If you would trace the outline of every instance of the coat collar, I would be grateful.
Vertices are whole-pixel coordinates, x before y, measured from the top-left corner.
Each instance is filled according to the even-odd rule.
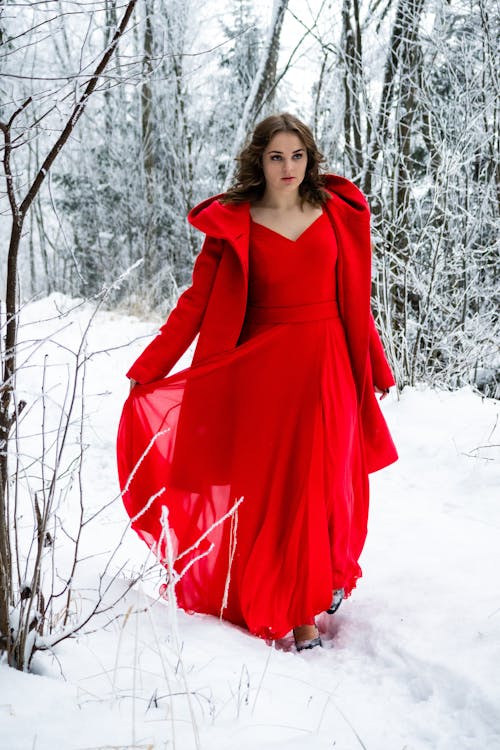
[[[225,195],[222,193],[208,198],[193,208],[188,215],[188,220],[195,228],[212,237],[226,239],[230,241],[235,240],[242,236],[249,234],[250,220],[250,205],[248,201],[238,204],[224,204],[219,201]]]
[[[250,203],[246,201],[239,204],[224,204],[219,201],[225,195],[222,193],[208,198],[193,208],[188,215],[188,221],[195,227],[207,235],[212,237],[225,239],[231,242],[244,237],[248,237],[250,228]],[[368,206],[366,200],[360,190],[350,181],[340,176],[328,173],[325,177],[325,188],[330,193],[329,208],[335,210],[337,209],[350,215],[356,214],[361,215],[368,212]]]

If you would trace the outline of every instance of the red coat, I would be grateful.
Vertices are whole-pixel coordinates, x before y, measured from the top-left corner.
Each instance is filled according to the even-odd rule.
[[[206,235],[202,248],[194,264],[192,284],[181,296],[158,335],[146,348],[126,375],[143,384],[166,376],[199,332],[199,336],[193,359],[193,365],[213,355],[234,349],[240,336],[247,307],[249,255],[250,203],[222,205],[218,195],[207,199],[191,210],[188,216],[189,222]],[[336,236],[338,249],[337,270],[337,294],[339,309],[345,331],[357,391],[367,470],[373,472],[395,461],[398,456],[374,392],[374,385],[382,389],[394,385],[395,381],[386,359],[370,308],[371,271],[370,215],[366,199],[356,186],[345,178],[328,174],[326,187],[331,196],[326,205]]]

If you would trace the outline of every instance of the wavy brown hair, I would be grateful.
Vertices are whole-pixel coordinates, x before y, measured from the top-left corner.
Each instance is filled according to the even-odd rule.
[[[318,149],[310,128],[292,114],[286,113],[280,113],[266,118],[257,124],[249,140],[236,159],[238,166],[233,184],[221,199],[221,203],[241,203],[245,201],[253,202],[261,198],[265,189],[265,179],[262,164],[263,154],[272,138],[278,133],[285,132],[295,133],[303,143],[307,153],[307,164],[304,178],[299,187],[299,194],[302,198],[302,202],[306,201],[315,206],[319,206],[327,200],[329,196],[323,187],[324,183],[324,177],[320,172],[320,165],[325,159]]]

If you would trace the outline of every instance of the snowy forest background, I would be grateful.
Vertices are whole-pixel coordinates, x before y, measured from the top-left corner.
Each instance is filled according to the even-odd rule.
[[[0,0],[0,742],[8,750],[139,748],[299,750],[478,750],[500,750],[498,662],[500,656],[498,580],[500,372],[498,303],[499,125],[499,0],[185,0],[40,0],[27,2]],[[278,111],[290,111],[310,124],[330,170],[353,180],[368,195],[374,239],[372,306],[398,385],[382,406],[400,454],[399,462],[369,479],[374,502],[360,588],[333,619],[318,617],[325,648],[310,659],[294,654],[290,638],[272,647],[214,618],[187,615],[157,595],[166,573],[133,534],[118,491],[115,461],[116,428],[128,386],[124,374],[187,286],[202,239],[185,220],[190,207],[230,184],[236,155],[255,121]]]
[[[187,2],[176,0],[138,2],[79,120],[37,188],[24,222],[19,257],[21,299],[57,291],[88,299],[110,285],[140,258],[143,263],[108,295],[106,304],[140,312],[156,310],[164,317],[189,279],[200,239],[184,218],[191,207],[202,198],[222,191],[231,179],[235,155],[254,122],[271,112],[289,110],[309,122],[325,156],[328,169],[351,178],[365,191],[372,209],[375,250],[373,274],[374,311],[400,387],[422,381],[453,388],[470,382],[489,396],[499,392],[498,315],[494,301],[498,286],[499,127],[498,8],[496,0],[352,0],[304,2]],[[110,0],[86,3],[1,3],[0,36],[2,44],[0,121],[6,124],[19,107],[24,107],[10,126],[12,185],[19,203],[25,198],[121,21],[126,5]],[[6,261],[11,212],[4,179],[0,194],[2,272]]]

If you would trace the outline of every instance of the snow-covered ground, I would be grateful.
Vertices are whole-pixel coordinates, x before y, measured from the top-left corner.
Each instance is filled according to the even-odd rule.
[[[108,613],[86,627],[85,632],[36,657],[33,675],[0,666],[0,747],[4,750],[95,750],[107,748],[237,750],[357,750],[500,750],[500,587],[497,579],[500,568],[500,435],[498,402],[483,400],[467,388],[451,393],[406,388],[399,398],[393,393],[382,405],[401,455],[399,462],[371,477],[371,524],[362,562],[364,575],[353,594],[334,617],[324,614],[318,619],[326,647],[297,655],[289,637],[271,647],[237,628],[210,617],[175,612],[162,600],[155,600],[161,572],[152,572]],[[156,325],[116,313],[98,313],[88,335],[87,354],[96,352],[87,363],[84,439],[87,443],[83,483],[86,514],[105,508],[85,532],[84,551],[90,555],[76,575],[82,611],[115,544],[126,534],[110,566],[108,577],[126,564],[110,593],[118,595],[147,558],[145,546],[129,531],[117,488],[114,449],[116,428],[127,387],[124,373]],[[57,342],[39,346],[19,382],[29,404],[40,390],[40,369],[34,366],[47,352],[50,364],[46,374],[54,405],[62,398],[69,354],[60,344],[75,348],[90,311],[85,305],[61,320],[46,321],[59,309],[70,309],[72,302],[56,295],[25,308],[21,337],[34,339],[58,328]],[[69,524],[78,511],[77,482],[59,508]],[[35,421],[41,416],[35,406],[26,418]],[[37,451],[35,435],[29,450]]]

